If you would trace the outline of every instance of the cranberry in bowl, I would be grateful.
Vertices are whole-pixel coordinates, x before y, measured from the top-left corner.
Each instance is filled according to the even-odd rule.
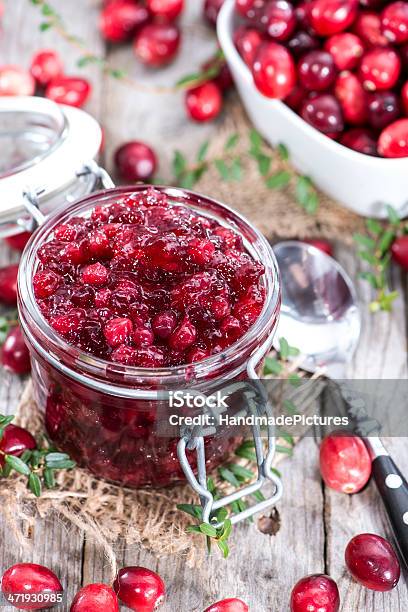
[[[222,379],[232,380],[245,378],[248,359],[271,339],[276,328],[280,304],[280,286],[275,258],[268,242],[250,223],[223,204],[186,190],[140,186],[111,189],[90,195],[52,216],[35,233],[23,254],[19,275],[19,308],[22,327],[30,348],[35,398],[45,417],[45,423],[51,439],[83,466],[98,476],[129,487],[166,486],[184,479],[177,457],[178,437],[158,436],[157,428],[158,415],[170,413],[170,407],[159,391],[195,384],[208,391]],[[225,433],[205,438],[207,465],[209,469],[218,465],[239,441]],[[195,454],[191,452],[191,463],[194,468]]]

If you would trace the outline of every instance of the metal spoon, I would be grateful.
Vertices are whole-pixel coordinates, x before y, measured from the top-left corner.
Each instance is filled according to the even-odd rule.
[[[311,245],[297,241],[284,241],[273,246],[280,270],[282,282],[282,308],[276,343],[279,337],[285,337],[291,346],[296,346],[305,358],[302,368],[312,372],[322,368],[329,378],[344,379],[347,363],[351,360],[359,339],[361,324],[361,318],[352,281],[334,259]],[[371,456],[374,479],[384,503],[402,559],[408,568],[408,484],[385,448],[379,437],[380,424],[374,431],[362,436]],[[361,406],[361,400],[345,385],[340,383],[341,392],[346,402],[346,410],[359,433],[370,418]]]

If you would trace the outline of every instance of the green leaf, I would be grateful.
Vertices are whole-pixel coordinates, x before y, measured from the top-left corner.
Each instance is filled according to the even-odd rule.
[[[254,478],[254,473],[250,470],[240,465],[231,463],[233,464],[228,464],[228,468],[238,479],[243,481],[250,480]]]
[[[395,232],[392,230],[386,230],[380,239],[378,247],[382,254],[384,254],[391,246],[395,238]]]
[[[289,444],[292,446],[296,445],[295,444],[295,442],[293,436],[288,433],[284,431],[279,430],[277,433],[277,437],[279,437],[283,439]]]
[[[217,522],[221,522],[219,523],[225,522],[228,516],[228,512],[225,507],[224,509],[223,507],[217,510],[215,514]]]
[[[187,532],[194,533],[202,534],[201,530],[199,526],[191,525],[186,528],[186,530]]]
[[[281,337],[279,340],[280,354],[281,358],[285,360],[288,359],[289,355],[289,344],[285,338]]]
[[[367,251],[360,251],[358,254],[360,258],[364,261],[368,262],[370,264],[375,266],[377,263],[377,257],[373,254]]]
[[[202,519],[202,507],[198,505],[190,504],[177,504],[177,509],[195,518]]]
[[[369,232],[370,232],[375,235],[379,235],[382,231],[382,226],[377,220],[373,219],[367,219],[366,222],[366,226]]]
[[[240,483],[239,481],[234,474],[230,470],[225,467],[220,467],[218,470],[221,479],[229,483],[233,486],[236,487],[240,487]]]
[[[205,159],[207,155],[209,146],[209,141],[205,141],[200,147],[197,156],[197,162],[202,163]]]
[[[283,366],[277,359],[269,357],[268,356],[265,360],[264,367],[264,373],[265,375],[272,374],[277,376],[282,373],[283,367]]]
[[[214,526],[211,525],[207,523],[201,523],[199,526],[201,532],[209,537],[213,537],[213,538],[217,537],[217,532]]]
[[[197,181],[197,177],[195,171],[189,171],[182,175],[182,177],[179,181],[179,186],[185,189],[190,189],[194,186]]]
[[[225,541],[217,540],[217,545],[220,550],[221,551],[224,558],[226,559],[229,555],[229,549],[228,545]]]
[[[216,486],[214,481],[213,478],[209,477],[207,479],[207,489],[214,495],[216,492]]]
[[[6,416],[4,415],[0,415],[0,426],[5,427],[13,421],[15,417],[15,415],[10,415]]]
[[[239,141],[239,134],[237,133],[235,133],[230,136],[229,137],[226,142],[224,148],[225,151],[228,151],[232,149],[236,146]]]
[[[282,143],[280,143],[277,148],[278,153],[280,157],[283,161],[287,161],[289,158],[289,152],[286,146]]]
[[[195,72],[197,73],[192,73],[186,75],[176,82],[176,87],[181,87],[190,84],[192,85],[199,82],[202,78],[202,74]]]
[[[223,159],[218,159],[214,161],[215,166],[221,178],[228,181],[230,177],[230,171],[226,163]]]
[[[231,503],[231,508],[235,515],[247,509],[247,504],[241,499],[239,499]]]
[[[46,462],[47,467],[51,469],[58,470],[65,469],[69,470],[75,468],[76,466],[76,462],[72,460],[61,460],[63,461]]]
[[[253,449],[239,447],[235,452],[235,455],[242,458],[247,459],[251,461],[256,461],[257,457],[256,458],[256,454]]]
[[[23,453],[20,457],[23,462],[27,464],[29,461],[32,455],[32,451],[28,450],[27,450],[23,452]]]
[[[290,415],[298,414],[298,410],[296,406],[292,400],[285,399],[284,401],[283,399],[283,406]]]
[[[61,461],[63,460],[70,459],[69,455],[65,453],[53,452],[49,452],[51,453],[47,453],[45,460],[46,460],[46,463],[57,461]]]
[[[261,490],[257,491],[255,491],[252,495],[253,498],[259,502],[265,501],[265,497]]]
[[[232,525],[231,520],[226,518],[224,521],[222,532],[218,539],[220,541],[226,541],[229,537],[231,533],[232,529]]]
[[[55,487],[55,479],[53,470],[47,468],[45,469],[44,470],[43,475],[45,486],[49,489],[51,489]]]
[[[367,271],[365,272],[360,272],[359,277],[368,282],[374,289],[378,289],[380,284],[375,274],[371,272]]]
[[[41,32],[45,32],[46,31],[52,27],[52,24],[48,22],[44,22],[39,25],[39,29]]]
[[[126,76],[126,72],[124,70],[118,69],[110,69],[109,72],[110,75],[114,78],[119,80],[124,78]]]
[[[37,474],[36,474],[32,472],[29,477],[28,486],[30,490],[36,497],[40,497],[42,488],[41,486],[41,482]]]
[[[259,173],[264,177],[268,175],[270,171],[272,161],[271,157],[261,153],[256,156],[257,161]]]
[[[293,356],[292,357],[300,355],[300,351],[297,347],[289,346],[289,356]]]
[[[290,456],[294,455],[293,454],[293,449],[285,446],[280,445],[276,445],[276,452],[289,455]]]
[[[242,169],[241,162],[239,158],[235,158],[232,162],[230,170],[230,175],[232,180],[236,181],[240,181],[242,177]]]
[[[14,470],[23,475],[28,476],[32,473],[30,469],[20,458],[10,455],[5,455],[5,462]]]
[[[252,151],[259,151],[263,144],[263,139],[262,137],[257,130],[253,129],[251,129],[249,136],[252,149]]]
[[[375,240],[372,238],[362,234],[356,233],[353,237],[355,242],[364,247],[367,249],[374,250],[376,245]]]
[[[185,170],[187,165],[187,161],[183,154],[179,151],[177,149],[174,153],[173,161],[172,162],[172,166],[173,174],[177,177],[179,177]]]
[[[392,206],[388,205],[386,206],[387,214],[388,218],[391,224],[399,225],[400,219],[397,212],[396,211]]]
[[[309,192],[309,194],[304,205],[305,211],[309,214],[313,214],[317,211],[319,202],[317,194],[314,190]]]
[[[289,172],[285,171],[279,171],[279,172],[269,177],[266,181],[266,186],[270,189],[279,189],[288,185],[291,177]]]
[[[295,387],[299,387],[301,385],[302,379],[299,374],[295,372],[291,372],[288,376],[288,380],[291,385]]]

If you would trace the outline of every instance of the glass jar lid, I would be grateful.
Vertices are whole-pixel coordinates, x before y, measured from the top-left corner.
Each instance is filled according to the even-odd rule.
[[[64,202],[71,199],[70,194],[75,193],[76,198],[91,191],[95,183],[95,176],[81,172],[86,164],[92,161],[98,154],[102,140],[102,131],[97,121],[84,111],[76,108],[57,104],[47,99],[38,97],[2,97],[0,101],[0,145],[2,153],[0,163],[0,234],[5,235],[26,229],[27,212],[25,205],[25,194],[34,194],[43,213],[48,214]]]

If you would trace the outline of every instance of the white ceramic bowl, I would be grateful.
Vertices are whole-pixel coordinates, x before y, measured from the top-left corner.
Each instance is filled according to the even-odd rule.
[[[236,21],[234,8],[235,0],[226,0],[219,15],[217,26],[219,40],[244,105],[256,129],[273,145],[284,143],[289,150],[292,163],[298,171],[309,176],[317,187],[346,207],[361,215],[381,218],[386,216],[385,204],[391,204],[402,217],[408,213],[408,158],[392,159],[377,158],[362,154],[345,147],[325,136],[304,121],[284,103],[263,96],[254,85],[251,73],[236,49],[233,40],[233,34]]]

